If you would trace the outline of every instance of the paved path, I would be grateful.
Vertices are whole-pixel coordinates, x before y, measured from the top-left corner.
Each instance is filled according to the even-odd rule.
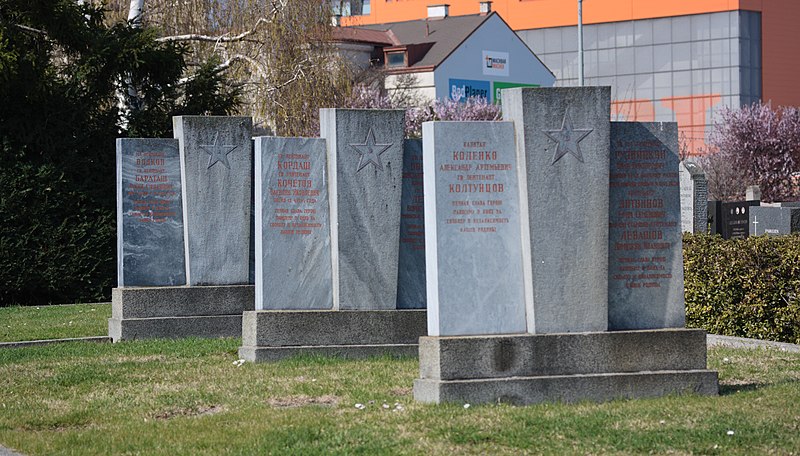
[[[5,342],[0,342],[0,349],[5,348],[20,348],[24,347],[46,345],[59,343],[74,342],[79,341],[104,343],[113,341],[110,337],[104,336],[98,336],[96,337],[68,338],[64,339],[35,340],[33,341]],[[3,456],[1,452],[0,456]]]
[[[711,347],[715,346],[719,346],[735,348],[748,348],[752,349],[763,348],[771,348],[789,352],[800,353],[800,345],[770,341],[766,341],[736,337],[707,334],[707,346]]]
[[[15,452],[7,448],[0,445],[0,456],[25,456],[20,453]]]

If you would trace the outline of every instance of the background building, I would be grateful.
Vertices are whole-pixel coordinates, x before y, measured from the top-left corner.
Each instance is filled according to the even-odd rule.
[[[462,101],[470,97],[480,97],[494,102],[501,88],[525,86],[552,86],[556,78],[497,13],[450,16],[446,14],[447,7],[430,8],[431,18],[390,23],[336,28],[334,36],[341,52],[345,52],[350,61],[361,67],[371,62],[374,67],[385,68],[387,89],[392,90],[397,88],[412,89],[425,99],[446,98]]]
[[[677,121],[686,145],[695,153],[701,152],[717,111],[724,106],[736,107],[761,100],[777,105],[800,105],[800,87],[794,80],[800,66],[796,58],[800,36],[800,0],[583,0],[584,19],[585,79],[586,85],[611,85],[614,120]],[[578,85],[577,25],[577,0],[497,0],[490,4],[556,76],[556,86]],[[372,0],[358,3],[362,15],[346,18],[343,23],[356,25],[424,18],[433,0]],[[451,0],[448,11],[451,15],[474,14],[488,3],[471,0]]]

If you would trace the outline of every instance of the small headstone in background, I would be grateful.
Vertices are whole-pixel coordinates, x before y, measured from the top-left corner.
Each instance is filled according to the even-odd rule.
[[[751,185],[746,188],[746,201],[761,201],[761,191],[759,185]]]
[[[422,141],[418,139],[407,139],[404,143],[400,232],[397,301],[397,309],[403,309],[426,308],[425,263],[425,232],[424,209],[423,168],[423,154]]]
[[[531,271],[533,292],[528,304],[528,331],[534,333],[606,331],[608,316],[608,252],[610,87],[564,88],[516,88],[502,91],[504,120],[514,120],[519,161],[526,160],[520,183],[526,196],[522,216],[528,218],[529,232],[523,232],[523,238],[530,246],[526,270]]]
[[[423,124],[425,197],[427,281],[428,293],[428,335],[436,336],[505,334],[526,332],[523,263],[521,244],[520,206],[513,122],[428,122]]]
[[[608,330],[629,330],[671,328],[682,328],[685,324],[683,266],[681,223],[681,203],[679,183],[678,131],[676,123],[611,122],[611,135],[608,286]]]
[[[250,252],[252,150],[252,119],[248,117],[179,116],[173,118],[174,136],[180,141],[181,169],[185,189],[183,198],[187,277],[187,285],[221,285],[248,284],[250,280]]]
[[[328,177],[330,181],[334,300],[334,309],[354,309],[365,310],[396,309],[397,301],[398,266],[403,159],[404,110],[363,110],[321,109],[320,114],[321,136],[327,140],[328,154]]]
[[[708,182],[702,169],[699,165],[690,161],[682,161],[679,166],[681,215],[681,231],[692,233],[706,233],[708,229]]]
[[[184,233],[181,194],[182,190],[178,141],[173,139],[116,139],[117,165],[117,231],[118,287],[177,286],[186,284],[186,272],[184,260]]]
[[[763,207],[755,206],[750,208],[749,219],[749,235],[782,235],[789,234],[800,231],[800,207]]]
[[[256,177],[255,198],[256,254],[260,260],[256,262],[255,310],[276,310],[329,309],[333,307],[332,289],[328,187],[325,172],[327,151],[324,139],[315,138],[256,137],[255,142],[255,173]]]
[[[733,202],[721,203],[720,208],[720,220],[718,223],[720,227],[722,237],[725,239],[748,238],[749,234],[749,230],[750,212],[751,208],[759,206],[759,201],[746,201],[742,202]]]

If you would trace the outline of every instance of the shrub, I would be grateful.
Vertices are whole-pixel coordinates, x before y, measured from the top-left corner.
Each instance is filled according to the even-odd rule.
[[[685,295],[687,319],[687,326],[701,328],[715,334],[771,340],[800,344],[800,235],[774,237],[760,236],[743,239],[724,240],[718,236],[684,234]]]

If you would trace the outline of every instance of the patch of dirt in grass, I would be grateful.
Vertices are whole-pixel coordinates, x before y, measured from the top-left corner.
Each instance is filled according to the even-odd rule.
[[[304,395],[295,395],[270,399],[266,402],[271,406],[277,408],[293,408],[307,406],[311,405],[318,406],[334,407],[338,405],[340,401],[339,397],[331,395],[326,395],[315,397]]]
[[[412,391],[412,388],[408,387],[396,387],[398,388],[393,388],[389,390],[389,393],[394,396],[406,396],[411,395]]]
[[[166,410],[153,416],[154,419],[159,420],[168,420],[177,417],[198,417],[212,415],[225,411],[224,407],[216,405],[204,406],[193,408],[187,408],[183,407]]]

